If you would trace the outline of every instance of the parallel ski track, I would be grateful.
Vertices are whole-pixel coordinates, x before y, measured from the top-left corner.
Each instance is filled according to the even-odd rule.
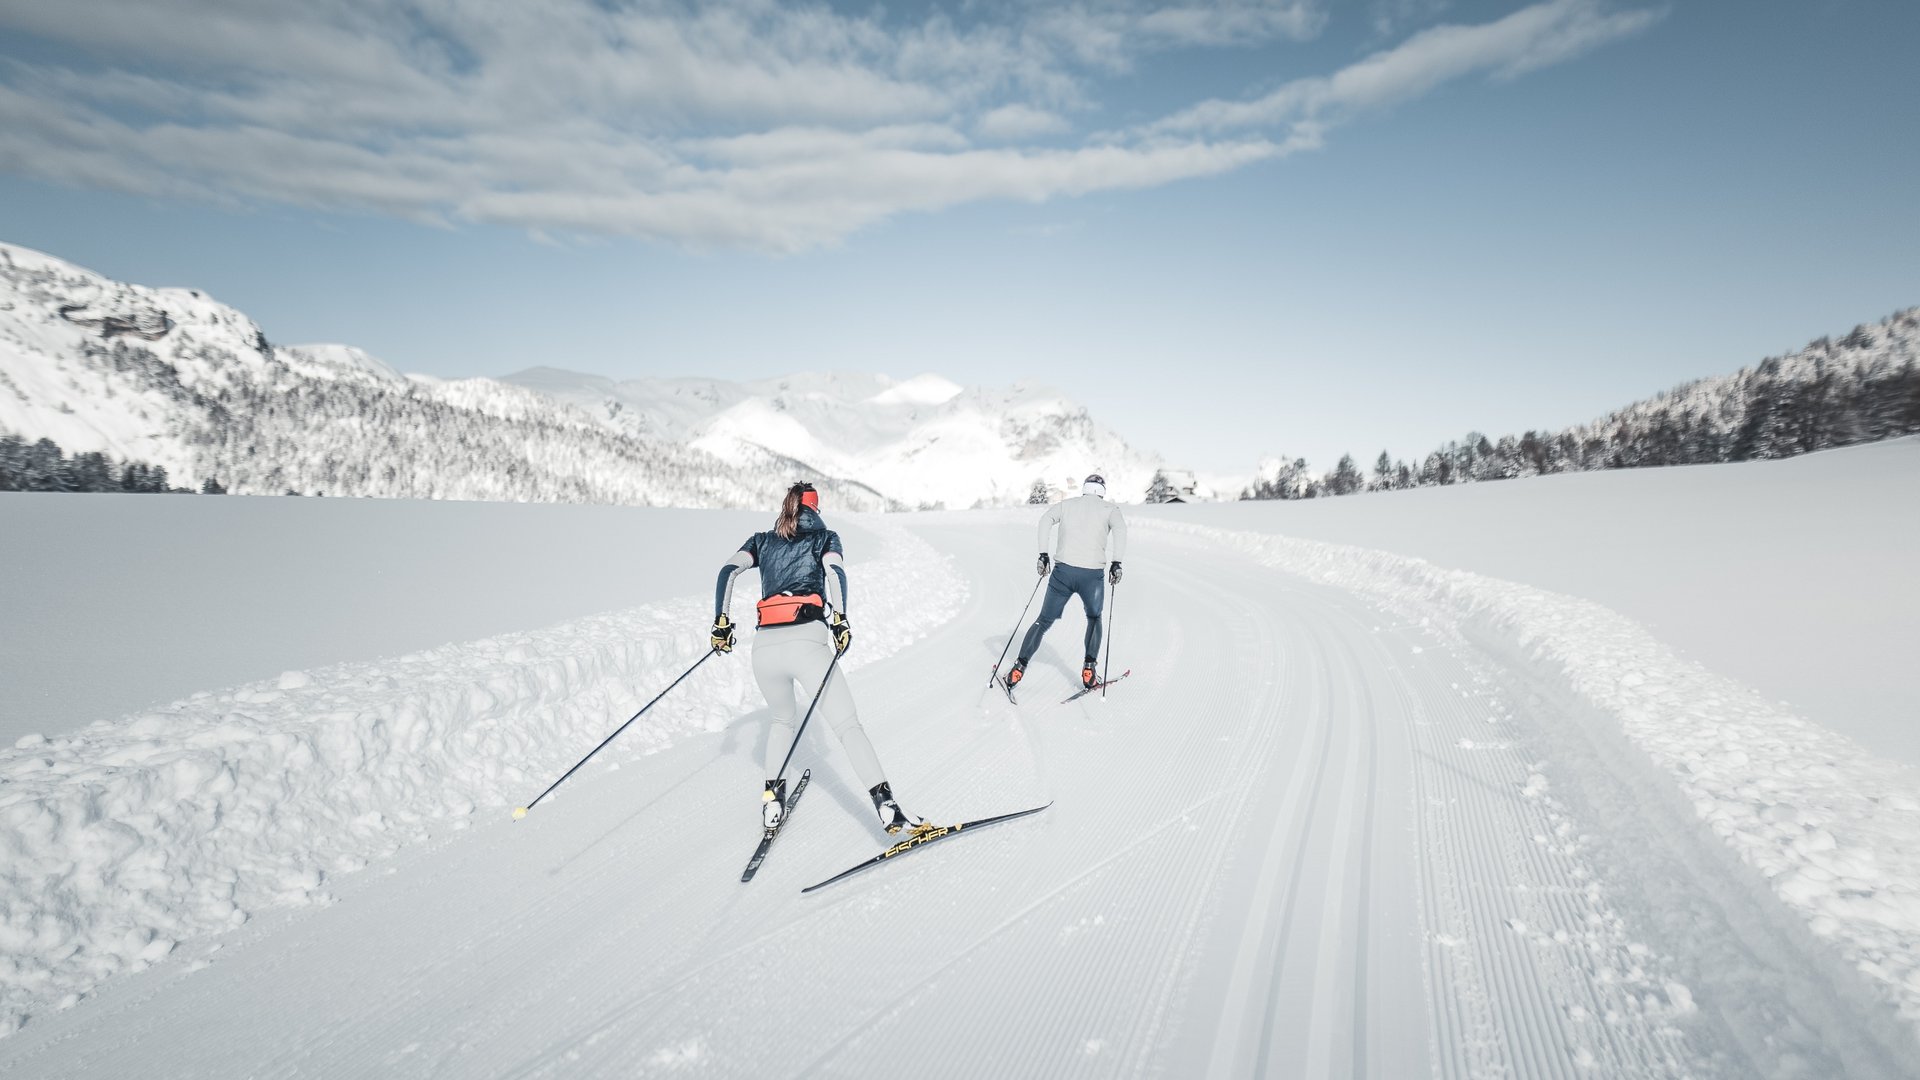
[[[1285,597],[1313,666],[1301,733],[1280,790],[1231,981],[1214,1033],[1208,1076],[1403,1076],[1407,1061],[1377,1067],[1370,1053],[1370,984],[1384,927],[1370,925],[1376,872],[1413,878],[1423,928],[1431,1065],[1440,1076],[1578,1076],[1710,1075],[1705,1055],[1658,1009],[1640,1007],[1648,994],[1661,994],[1657,957],[1640,955],[1572,844],[1550,840],[1571,825],[1547,794],[1523,795],[1530,769],[1511,715],[1490,728],[1486,711],[1497,697],[1485,659],[1457,642],[1442,642],[1415,628],[1376,628],[1384,619],[1351,597],[1303,586]],[[1377,865],[1383,722],[1397,725],[1392,744],[1410,747],[1415,866]],[[1261,1011],[1257,1049],[1245,1046],[1248,1010]]]
[[[1148,608],[1136,603],[1140,624],[1127,631],[1165,669],[1156,675],[1140,671],[1104,703],[1090,697],[1066,707],[1044,698],[1019,706],[1021,728],[1033,732],[1041,760],[1070,761],[1083,789],[1073,810],[1079,815],[1067,860],[1029,867],[1054,880],[1015,911],[869,1013],[852,1019],[846,1036],[809,1065],[827,1074],[858,1074],[861,1059],[886,1060],[897,1036],[918,1046],[929,1062],[965,1062],[981,1074],[1037,1067],[1049,1075],[1136,1075],[1146,1069],[1176,1002],[1205,895],[1192,884],[1209,880],[1229,848],[1230,824],[1247,796],[1251,765],[1220,717],[1266,716],[1271,685],[1249,706],[1244,687],[1214,673],[1239,661],[1268,663],[1255,646],[1270,639],[1265,632],[1251,636],[1227,657],[1217,656],[1179,620],[1151,620]],[[1046,973],[1040,1007],[1000,1021],[989,1048],[965,1025],[914,1025],[915,1004],[951,979],[974,985],[989,998],[1021,955],[1045,954],[1071,933],[1089,939],[1088,955]],[[1029,671],[1030,699],[1068,685],[1053,638],[1077,639],[1079,627],[1069,615]],[[1196,577],[1155,585],[1174,591],[1196,585],[1226,604],[1232,593]],[[1059,909],[1098,909],[1100,924],[1059,926]],[[1165,753],[1142,753],[1142,742],[1168,746]],[[875,888],[905,888],[874,877]],[[1087,1032],[1076,1046],[1062,1035]],[[1101,937],[1118,938],[1107,947],[1091,944]],[[1143,762],[1166,766],[1141,772]]]
[[[1632,936],[1605,902],[1603,889],[1570,846],[1553,835],[1574,830],[1545,793],[1527,796],[1529,729],[1524,718],[1505,712],[1483,661],[1460,642],[1443,642],[1409,627],[1387,634],[1401,656],[1453,656],[1451,665],[1393,660],[1395,690],[1416,724],[1422,865],[1435,1029],[1441,1076],[1474,1077],[1495,1074],[1564,1078],[1600,1074],[1621,1077],[1706,1075],[1706,1055],[1666,1019],[1642,1013],[1637,995],[1660,990],[1656,979],[1632,980]]]
[[[1269,616],[1261,647],[1283,651],[1288,692],[1262,726],[1269,738],[1247,740],[1247,808],[1236,850],[1258,854],[1251,895],[1235,898],[1221,930],[1238,943],[1219,1017],[1213,1026],[1207,1076],[1365,1076],[1369,1033],[1365,974],[1370,940],[1373,837],[1377,819],[1378,723],[1356,664],[1315,640],[1303,595],[1286,583],[1256,583],[1252,607]]]

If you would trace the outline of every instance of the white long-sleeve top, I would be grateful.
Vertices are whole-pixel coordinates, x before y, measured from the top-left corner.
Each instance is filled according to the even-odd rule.
[[[1040,553],[1051,555],[1055,562],[1088,569],[1104,569],[1109,561],[1117,562],[1123,560],[1127,534],[1125,522],[1118,506],[1097,495],[1080,495],[1052,505],[1041,518],[1038,527],[1038,548]]]

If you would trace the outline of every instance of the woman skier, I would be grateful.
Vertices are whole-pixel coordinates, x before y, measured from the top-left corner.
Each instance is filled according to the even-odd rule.
[[[1025,635],[1016,662],[1004,678],[1009,692],[1022,681],[1025,668],[1049,628],[1063,614],[1069,597],[1079,595],[1087,618],[1081,679],[1084,688],[1096,686],[1096,659],[1101,639],[1105,585],[1120,581],[1127,532],[1119,507],[1106,501],[1104,477],[1093,473],[1084,480],[1081,496],[1053,504],[1039,521],[1037,572],[1043,576],[1051,574],[1042,611]],[[1053,535],[1057,526],[1057,546]]]
[[[797,482],[787,491],[774,529],[752,535],[719,571],[711,645],[718,652],[731,652],[736,630],[728,615],[734,579],[746,568],[759,567],[762,590],[751,660],[755,678],[773,714],[765,754],[767,780],[763,792],[763,823],[768,829],[777,826],[785,815],[786,781],[777,778],[795,735],[796,683],[807,701],[812,701],[832,660],[850,647],[851,633],[846,614],[847,581],[841,540],[818,515],[819,496],[811,484]],[[866,785],[881,824],[889,834],[924,823],[900,808],[861,724],[843,671],[836,664],[818,706],[852,761],[861,784]]]

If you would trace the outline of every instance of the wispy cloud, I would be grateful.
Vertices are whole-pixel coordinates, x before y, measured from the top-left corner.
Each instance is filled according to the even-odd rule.
[[[1327,128],[1356,112],[1407,98],[1473,71],[1508,77],[1576,55],[1653,22],[1650,12],[1611,12],[1597,0],[1549,0],[1487,25],[1436,27],[1325,78],[1302,80],[1255,101],[1204,101],[1132,131],[1076,137],[1073,117],[1098,114],[1101,83],[1156,51],[1261,46],[1315,37],[1328,18],[1317,0],[1154,6],[1132,0],[964,5],[965,22],[938,12],[910,20],[772,0],[510,3],[484,0],[64,0],[60,4],[0,3],[0,30],[13,40],[51,42],[85,62],[14,56],[0,60],[0,169],[63,183],[170,197],[279,202],[440,222],[483,221],[560,234],[629,234],[684,244],[792,251],[827,244],[892,215],[996,198],[1036,201],[1210,176],[1317,144]]]
[[[1655,10],[1610,11],[1598,0],[1547,0],[1485,25],[1441,25],[1424,30],[1397,46],[1373,54],[1329,76],[1297,79],[1257,99],[1241,101],[1208,100],[1143,127],[1147,133],[1217,133],[1251,129],[1276,129],[1305,123],[1324,129],[1359,113],[1416,98],[1453,79],[1479,73],[1507,79],[1578,55],[1606,43],[1646,29],[1663,16]]]

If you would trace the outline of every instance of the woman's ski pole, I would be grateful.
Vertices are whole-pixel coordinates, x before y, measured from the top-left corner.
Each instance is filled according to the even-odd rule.
[[[995,684],[999,667],[1004,661],[1005,656],[1010,649],[1015,636],[1019,634],[1021,626],[1025,621],[1025,616],[1041,586],[1047,580],[1043,575],[1037,581],[1034,589],[1025,605],[1008,639],[1007,643],[990,673],[989,688]]]
[[[536,805],[623,731],[708,659],[717,653],[716,648],[710,650],[624,723],[604,739],[584,757],[527,804],[515,809],[512,816],[516,820],[523,818],[531,807]]]
[[[798,745],[812,714],[825,691],[827,684],[836,668],[840,653],[836,650],[820,686],[817,690],[795,733],[794,738],[775,778],[776,782],[782,778],[794,752]]]

